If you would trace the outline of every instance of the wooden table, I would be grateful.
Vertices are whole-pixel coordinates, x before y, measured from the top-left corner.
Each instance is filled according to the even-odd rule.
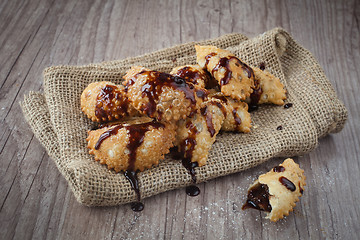
[[[359,178],[360,142],[360,98],[357,94],[360,87],[360,2],[355,0],[343,1],[329,0],[315,1],[219,1],[96,1],[13,0],[0,2],[0,115],[1,119],[0,128],[0,233],[1,239],[138,239],[249,239],[268,238],[309,239],[355,239],[360,237]],[[25,121],[18,103],[29,90],[39,91],[42,87],[42,71],[47,66],[68,64],[79,65],[134,56],[177,44],[220,36],[226,33],[239,32],[252,37],[277,26],[282,27],[291,33],[296,40],[312,52],[319,61],[338,94],[349,110],[349,120],[341,133],[323,138],[315,151],[295,159],[305,171],[308,185],[294,212],[284,220],[274,224],[263,218],[266,214],[253,210],[241,211],[247,187],[258,175],[265,172],[284,159],[274,159],[256,168],[200,184],[201,195],[195,198],[188,197],[183,189],[167,192],[144,200],[146,207],[142,213],[131,212],[129,205],[104,208],[91,208],[80,205],[75,199],[66,182]]]

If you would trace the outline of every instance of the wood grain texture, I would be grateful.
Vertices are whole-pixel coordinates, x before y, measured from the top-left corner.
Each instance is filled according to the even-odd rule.
[[[89,1],[14,0],[0,2],[0,186],[0,235],[2,239],[207,239],[358,239],[360,230],[360,192],[358,184],[360,153],[360,99],[357,92],[360,87],[360,4],[358,0],[340,1],[333,0],[307,1],[169,1],[110,1],[93,0]],[[274,224],[264,219],[264,214],[256,211],[241,211],[247,187],[258,175],[267,171],[284,159],[273,159],[255,168],[200,184],[201,194],[195,198],[188,197],[183,189],[167,192],[144,200],[146,208],[142,213],[133,213],[127,205],[109,208],[88,208],[77,203],[65,180],[29,128],[22,115],[18,102],[31,90],[39,91],[42,87],[42,70],[48,66],[71,64],[79,65],[134,56],[177,44],[220,36],[226,33],[239,32],[252,37],[278,26],[283,27],[302,45],[314,54],[349,111],[349,120],[341,133],[323,138],[315,151],[295,159],[305,171],[307,178],[307,186],[304,195],[292,214],[284,220]]]

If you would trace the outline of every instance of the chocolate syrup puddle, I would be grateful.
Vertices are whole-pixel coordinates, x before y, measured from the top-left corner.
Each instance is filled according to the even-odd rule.
[[[293,104],[292,103],[288,103],[284,105],[284,108],[287,109],[293,106]]]
[[[126,129],[129,137],[129,141],[127,145],[127,148],[129,151],[128,167],[124,174],[126,178],[129,182],[132,188],[135,192],[137,196],[137,202],[133,203],[131,208],[135,211],[142,211],[144,207],[142,203],[140,202],[141,198],[137,175],[136,171],[134,171],[135,167],[136,157],[136,152],[139,146],[143,143],[146,132],[150,130],[151,127],[156,129],[159,128],[165,128],[164,124],[154,121],[150,122],[142,123],[127,126],[123,126],[122,124],[118,125],[111,129],[105,132],[99,137],[98,141],[95,146],[95,149],[98,150],[104,140],[113,135],[117,134],[119,129],[124,128]]]
[[[263,61],[262,64],[261,62],[259,66],[260,70],[264,71],[265,69],[265,64]]]
[[[242,206],[242,210],[249,209],[247,208],[252,208],[263,211],[271,212],[272,208],[270,204],[269,199],[270,196],[268,186],[265,184],[261,184],[259,183],[249,189],[246,203]]]

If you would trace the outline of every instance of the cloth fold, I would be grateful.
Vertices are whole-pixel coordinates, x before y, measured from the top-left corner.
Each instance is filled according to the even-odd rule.
[[[286,109],[282,106],[264,105],[251,114],[254,127],[249,134],[223,132],[219,134],[209,154],[208,165],[196,169],[198,183],[247,169],[262,163],[273,157],[289,157],[307,153],[317,146],[319,138],[331,133],[339,132],[343,127],[347,118],[347,110],[337,96],[332,86],[312,54],[301,46],[283,29],[276,28],[251,39],[239,34],[230,34],[210,40],[183,44],[140,56],[126,59],[82,66],[59,66],[47,68],[44,72],[44,93],[30,92],[20,104],[26,120],[41,143],[54,161],[59,170],[66,179],[76,198],[80,203],[90,206],[111,206],[136,201],[136,195],[122,173],[118,174],[95,161],[88,153],[86,140],[87,132],[94,124],[80,110],[80,95],[89,83],[97,81],[109,81],[120,84],[125,73],[131,66],[140,65],[155,70],[169,72],[176,66],[196,63],[194,44],[213,45],[227,49],[252,66],[258,66],[264,62],[265,69],[281,79],[287,90],[288,102],[293,103],[293,107]],[[191,184],[191,177],[179,161],[166,156],[165,160],[161,161],[159,165],[138,174],[141,194],[144,198],[170,190],[186,186]],[[277,126],[282,126],[282,130],[277,130]]]

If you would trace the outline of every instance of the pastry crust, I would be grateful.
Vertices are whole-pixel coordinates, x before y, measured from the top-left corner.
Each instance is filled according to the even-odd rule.
[[[279,81],[281,80],[270,73],[266,71],[264,71],[256,67],[252,67],[255,75],[255,80],[259,82],[261,90],[261,93],[258,104],[271,103],[278,105],[283,105],[286,98],[286,90],[284,89],[284,85]]]
[[[240,132],[247,133],[251,131],[251,117],[248,111],[248,105],[244,102],[243,102],[226,97],[220,92],[212,92],[208,97],[213,100],[219,100],[224,107],[225,112],[224,113],[225,118],[222,125],[221,130],[226,131],[235,131]]]
[[[200,111],[190,118],[184,120],[180,120],[177,124],[175,146],[177,146],[182,158],[188,158],[192,162],[197,162],[200,167],[206,164],[208,156],[209,151],[212,145],[215,141],[216,136],[219,132],[224,118],[224,116],[219,106],[212,101],[210,100],[203,103]]]
[[[163,72],[153,71],[140,67],[134,67],[124,76],[128,98],[133,107],[142,113],[152,118],[155,118],[159,121],[173,122],[178,120],[183,119],[197,111],[202,102],[206,99],[207,94],[206,90],[187,82],[183,79]]]
[[[267,214],[266,218],[271,220],[271,221],[275,222],[287,215],[292,211],[303,192],[306,178],[302,169],[292,159],[288,158],[283,163],[278,166],[274,167],[272,170],[265,174],[260,175],[258,179],[249,187],[249,192],[260,185],[267,186],[269,196],[268,199],[271,206],[271,211]]]
[[[208,71],[218,82],[220,86],[221,92],[226,96],[239,100],[245,100],[253,92],[254,84],[254,73],[252,69],[233,54],[226,50],[220,49],[214,46],[203,46],[195,45],[196,52],[197,58],[197,62],[200,66]]]
[[[104,82],[96,82],[89,84],[83,92],[81,96],[81,107],[82,111],[86,114],[88,118],[95,122],[106,122],[111,121],[122,118],[126,116],[133,115],[137,112],[130,106],[127,98],[125,90],[123,86],[118,86],[110,82],[102,81]]]
[[[95,156],[95,160],[107,165],[109,169],[114,169],[116,172],[129,170],[132,171],[142,171],[150,167],[159,163],[159,160],[163,159],[165,154],[169,153],[169,149],[173,146],[173,142],[175,137],[175,133],[174,126],[169,124],[156,122],[151,119],[146,117],[136,118],[129,121],[95,130],[92,131],[88,131],[88,138],[86,139],[88,142],[89,153]]]

